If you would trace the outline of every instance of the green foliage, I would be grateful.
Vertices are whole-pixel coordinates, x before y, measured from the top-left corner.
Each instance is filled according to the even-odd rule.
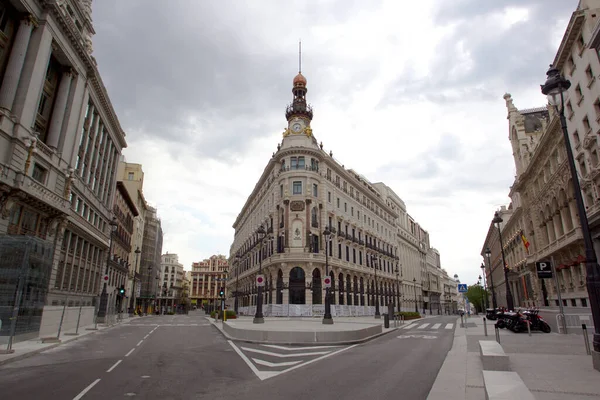
[[[227,309],[226,314],[227,319],[235,319],[237,316],[234,310],[228,310]],[[212,311],[210,314],[210,318],[214,318],[216,314],[216,311]],[[218,311],[219,319],[222,319],[222,310],[220,310]]]
[[[395,313],[398,317],[403,316],[404,318],[404,320],[408,320],[421,318],[420,313],[416,312],[397,312]]]
[[[480,312],[484,312],[484,305],[485,299],[487,295],[487,291],[483,287],[479,285],[470,285],[465,295],[466,297],[473,306]]]

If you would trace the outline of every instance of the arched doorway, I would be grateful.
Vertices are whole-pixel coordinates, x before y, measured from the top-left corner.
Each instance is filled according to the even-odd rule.
[[[316,268],[313,270],[312,277],[312,304],[322,304],[322,287],[320,270]]]
[[[298,267],[294,267],[290,272],[289,283],[289,304],[305,304],[305,274],[302,268]]]

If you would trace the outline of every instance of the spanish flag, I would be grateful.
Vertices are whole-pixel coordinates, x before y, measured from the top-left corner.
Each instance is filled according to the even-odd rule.
[[[523,231],[521,231],[521,237],[523,244],[526,249],[526,250],[529,254],[529,248],[530,244],[525,236]]]

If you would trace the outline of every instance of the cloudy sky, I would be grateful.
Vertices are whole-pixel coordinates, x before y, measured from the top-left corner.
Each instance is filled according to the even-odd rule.
[[[504,93],[510,91],[517,107],[528,108],[546,105],[539,88],[578,0],[363,0],[266,0],[238,1],[168,0],[105,0],[93,3],[94,53],[105,84],[127,136],[126,161],[143,164],[145,175],[144,193],[151,204],[158,207],[165,234],[163,251],[178,253],[185,267],[216,253],[228,254],[233,235],[232,224],[281,138],[286,122],[283,110],[291,98],[292,79],[298,71],[298,38],[302,38],[304,75],[308,78],[308,97],[316,113],[312,124],[315,136],[342,163],[368,177],[373,182],[384,181],[406,202],[409,213],[430,233],[432,245],[440,250],[443,267],[452,275],[457,273],[463,282],[474,283],[480,273],[480,251],[495,209],[509,201],[507,196],[515,171],[509,142]]]

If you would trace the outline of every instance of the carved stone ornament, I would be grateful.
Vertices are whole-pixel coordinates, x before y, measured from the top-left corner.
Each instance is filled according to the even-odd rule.
[[[291,201],[290,206],[290,210],[295,212],[296,211],[302,211],[305,209],[305,205],[304,201]]]

